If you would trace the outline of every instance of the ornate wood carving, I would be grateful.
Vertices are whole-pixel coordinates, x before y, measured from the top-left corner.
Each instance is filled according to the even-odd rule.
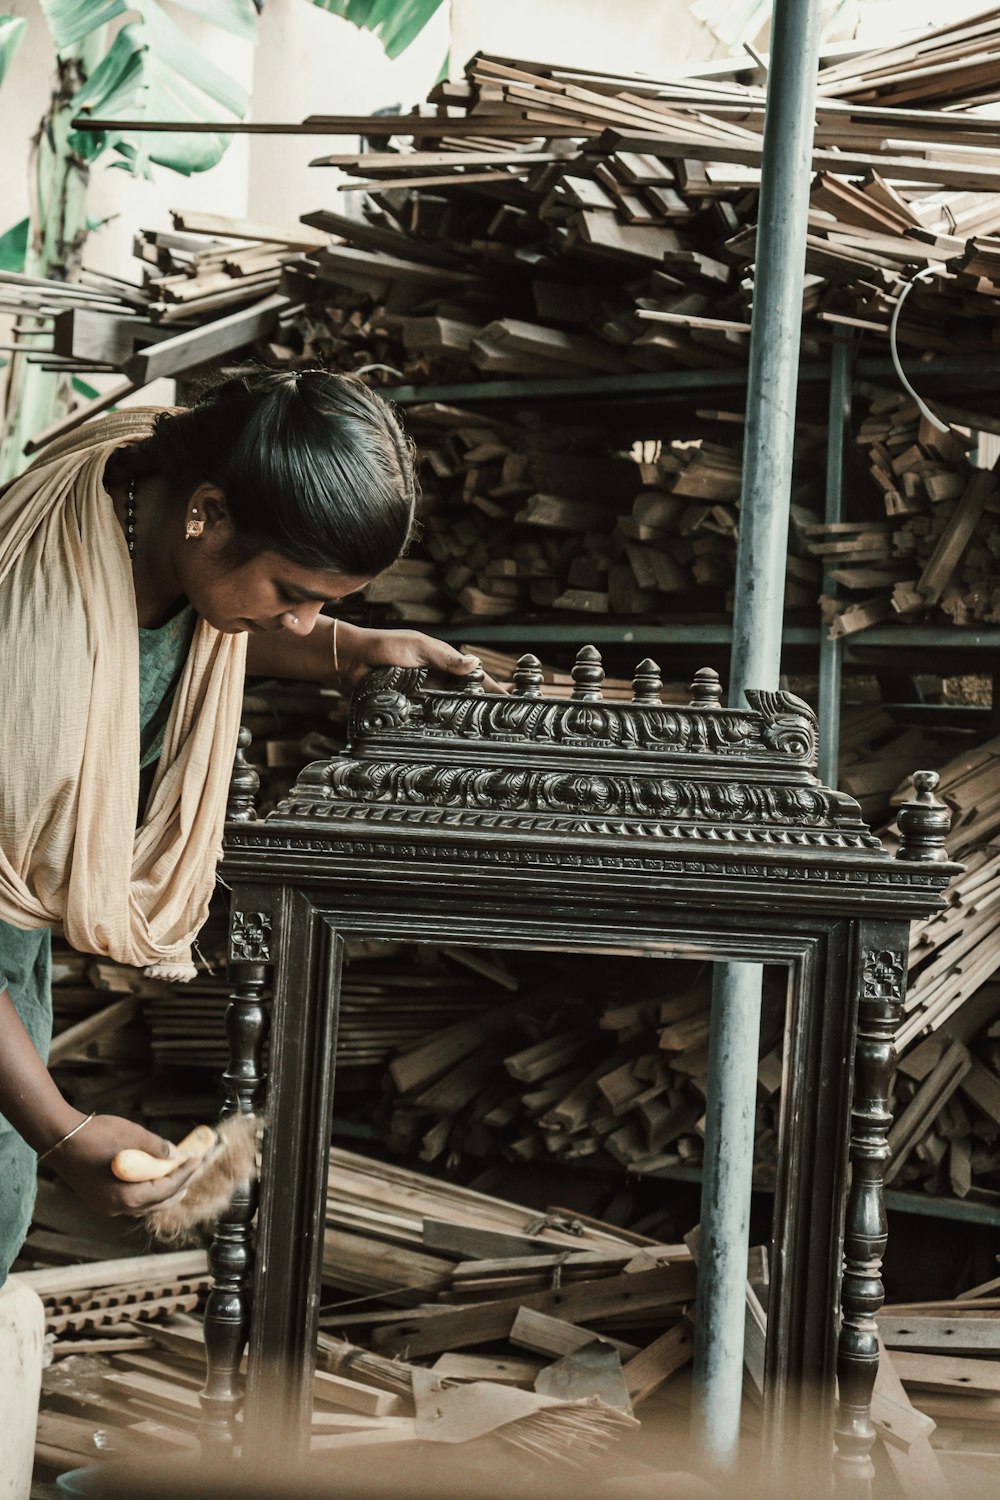
[[[234,910],[231,915],[230,932],[230,954],[232,962],[245,961],[266,963],[270,961],[271,919],[267,912]]]
[[[383,669],[366,678],[352,700],[348,750],[304,769],[287,801],[261,822],[235,821],[227,829],[226,880],[235,888],[231,951],[237,978],[230,1090],[240,1108],[258,1084],[265,967],[275,953],[268,911],[307,910],[339,932],[376,931],[419,940],[432,931],[482,935],[563,946],[655,944],[672,951],[760,961],[763,954],[799,963],[795,1094],[803,1116],[785,1134],[789,1161],[778,1164],[785,1259],[769,1316],[769,1368],[780,1391],[771,1409],[784,1411],[796,1380],[831,1397],[837,1289],[841,1289],[839,1466],[860,1496],[868,1485],[871,1391],[877,1357],[874,1314],[880,1304],[892,1036],[905,982],[907,921],[936,909],[954,868],[942,857],[946,812],[933,797],[934,777],[918,773],[916,800],[900,813],[901,845],[893,860],[866,828],[855,800],[820,783],[815,775],[816,719],[806,704],[786,692],[749,692],[747,709],[726,708],[717,672],[697,672],[688,705],[665,704],[656,662],[638,664],[631,703],[605,701],[600,653],[585,647],[576,661],[571,698],[546,698],[537,657],[521,656],[510,696],[487,691],[481,669],[447,689],[431,688],[421,670]],[[214,1384],[206,1401],[220,1429],[229,1421],[247,1308],[249,1202],[235,1205],[212,1252],[221,1278],[210,1312]],[[281,1308],[309,1305],[317,1290],[303,1271],[295,1285],[266,1294],[259,1329],[301,1396],[303,1354],[290,1330],[283,1344]],[[282,955],[283,1027],[326,1013],[314,964],[298,985],[295,954]],[[839,1235],[830,1229],[821,1255],[809,1252],[808,1224],[839,1225],[849,1137],[853,1169],[841,1285]],[[320,1047],[283,1089],[287,1098],[324,1097],[327,1057]],[[852,1122],[842,1069],[860,1004]],[[282,1228],[271,1219],[269,1264],[280,1277]],[[306,952],[315,935],[304,919],[298,945]],[[275,1160],[290,1143],[271,1140]]]
[[[201,1398],[203,1410],[202,1435],[210,1446],[231,1446],[235,1440],[235,1426],[240,1397],[239,1369],[250,1328],[250,1290],[253,1270],[252,1225],[257,1209],[257,1185],[254,1181],[238,1188],[229,1210],[218,1223],[209,1252],[209,1267],[214,1279],[205,1312],[207,1379]],[[238,1113],[251,1115],[259,1113],[263,1086],[262,1054],[269,1017],[263,998],[268,974],[265,963],[236,961],[230,967],[235,988],[225,1018],[230,1061],[223,1075],[224,1098],[222,1118]]]
[[[851,797],[820,785],[815,777],[816,719],[807,705],[787,692],[750,692],[747,710],[723,709],[718,674],[705,668],[694,678],[691,706],[663,705],[659,700],[661,682],[655,662],[644,661],[636,671],[633,703],[607,703],[601,698],[602,664],[592,646],[578,655],[571,700],[546,699],[538,691],[536,658],[521,658],[512,695],[483,693],[480,673],[472,674],[461,691],[428,689],[423,669],[382,669],[367,678],[352,700],[349,753],[307,766],[278,812],[279,821],[352,817],[354,807],[377,819],[391,808],[393,821],[421,825],[446,821],[450,827],[595,837],[610,834],[639,842],[685,841],[871,851],[885,858]]]
[[[850,1152],[852,1175],[847,1207],[841,1300],[843,1316],[838,1352],[839,1409],[836,1430],[838,1476],[845,1496],[867,1497],[875,1474],[870,1454],[875,1435],[869,1412],[879,1359],[876,1316],[885,1298],[880,1269],[887,1241],[884,1180],[891,1154],[887,1138],[892,1122],[888,1099],[896,1058],[894,1040],[905,996],[907,972],[906,932],[882,942],[879,928],[865,925],[861,928],[860,985]],[[901,808],[897,818],[902,836],[898,857],[936,865],[948,858],[943,845],[950,825],[950,812],[932,795],[939,780],[935,772],[915,773],[916,797]]]
[[[247,822],[255,820],[254,800],[260,784],[257,772],[246,759],[246,752],[251,742],[251,735],[245,727],[241,727],[238,736],[238,742],[230,784],[229,800],[227,806],[227,821],[232,822]]]
[[[252,1225],[257,1209],[257,1183],[241,1184],[216,1228],[208,1258],[213,1281],[205,1312],[207,1379],[201,1397],[203,1414],[201,1432],[207,1446],[230,1447],[235,1444],[237,1414],[241,1395],[239,1370],[250,1327],[250,1292],[253,1264]],[[261,1109],[264,1080],[262,1056],[269,1021],[264,995],[268,977],[272,923],[268,910],[232,910],[230,928],[229,971],[234,987],[225,1020],[230,1062],[223,1076],[224,1100],[220,1116],[257,1114]],[[238,826],[254,821],[252,798],[259,782],[256,772],[246,763],[245,752],[251,740],[247,731],[241,728],[230,793],[230,816]]]
[[[839,1406],[836,1433],[838,1473],[846,1495],[867,1496],[874,1471],[869,1452],[875,1436],[869,1413],[878,1362],[876,1314],[885,1299],[880,1267],[888,1238],[883,1183],[890,1154],[887,1137],[892,1120],[887,1101],[896,1054],[893,1041],[905,991],[906,956],[903,950],[873,945],[864,947],[861,958],[861,985],[855,1064],[850,1153],[852,1176],[848,1201],[844,1245],[845,1260],[841,1296],[843,1317],[838,1350]]]

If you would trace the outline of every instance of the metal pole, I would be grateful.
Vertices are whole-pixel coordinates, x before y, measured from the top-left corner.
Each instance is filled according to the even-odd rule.
[[[849,333],[843,328],[837,328],[834,333],[831,359],[828,413],[829,423],[824,521],[828,525],[841,522],[843,513],[844,450],[845,430],[850,398],[851,363],[852,350]],[[827,786],[837,787],[840,728],[843,641],[830,638],[827,626],[820,626],[818,712],[820,730],[818,764],[819,779]],[[829,576],[832,563],[823,568],[823,593],[828,594],[834,586]]]
[[[790,490],[819,35],[820,0],[775,0],[764,136],[748,390],[746,432],[729,702],[742,707],[746,687],[778,687]],[[693,1434],[707,1457],[721,1468],[735,1467],[739,1437],[745,1297],[762,971],[759,965],[731,964],[718,968],[713,989],[695,1343]]]

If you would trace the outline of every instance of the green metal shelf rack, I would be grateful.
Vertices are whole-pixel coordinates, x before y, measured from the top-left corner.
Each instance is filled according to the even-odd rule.
[[[491,406],[602,402],[604,411],[659,402],[678,403],[709,393],[743,395],[749,374],[744,368],[496,380],[387,388],[385,394],[404,408],[432,403]],[[871,650],[945,653],[947,657],[973,652],[994,677],[994,729],[1000,707],[1000,627],[878,625],[841,640],[830,640],[823,626],[791,623],[782,632],[785,646],[815,651],[819,666],[820,776],[827,785],[836,785],[842,672],[845,661],[863,662]],[[667,646],[728,646],[732,639],[731,622],[689,620],[652,622],[574,617],[565,622],[533,619],[488,621],[472,618],[435,627],[436,634],[455,643],[473,636],[482,645],[514,646],[579,645],[583,634],[594,645],[633,646],[638,650]],[[897,384],[893,362],[884,356],[855,355],[851,335],[839,327],[833,334],[829,361],[807,360],[799,368],[800,387],[827,387],[827,409],[830,432],[824,518],[829,525],[843,519],[844,457],[852,392],[858,382],[885,379]],[[904,358],[904,371],[929,389],[942,377],[948,381],[947,399],[968,382],[978,395],[992,387],[1000,388],[1000,360],[991,354],[935,355],[927,359]],[[984,413],[984,427],[1000,432],[1000,420]]]

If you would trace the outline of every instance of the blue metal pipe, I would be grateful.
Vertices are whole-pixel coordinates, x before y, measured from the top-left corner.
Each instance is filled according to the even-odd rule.
[[[831,359],[829,398],[829,423],[824,520],[827,525],[838,523],[843,517],[844,448],[850,396],[852,352],[849,334],[842,328],[835,330]],[[818,712],[820,728],[818,774],[824,785],[837,787],[843,651],[843,639],[830,639],[827,626],[820,626]],[[823,568],[823,593],[830,593],[833,585],[830,576],[832,563]]]
[[[746,433],[730,679],[730,703],[742,707],[746,687],[778,687],[807,221],[819,38],[820,0],[775,0],[764,137],[746,420]],[[693,1435],[708,1459],[723,1468],[735,1468],[739,1443],[745,1293],[762,974],[759,965],[735,964],[719,968],[713,989],[695,1350]]]

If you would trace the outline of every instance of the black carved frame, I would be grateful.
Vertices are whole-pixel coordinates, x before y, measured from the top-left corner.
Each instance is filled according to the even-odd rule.
[[[235,989],[229,1024],[233,1061],[226,1076],[227,1109],[253,1112],[262,1105],[261,1053],[268,1022],[267,985],[274,978],[271,1074],[252,1316],[250,1227],[257,1202],[253,1188],[238,1195],[210,1253],[215,1282],[206,1323],[210,1373],[205,1399],[206,1437],[233,1441],[240,1353],[251,1335],[244,1453],[262,1457],[280,1431],[293,1454],[303,1449],[309,1426],[343,938],[356,933],[419,941],[605,951],[643,946],[669,956],[788,964],[788,1043],[774,1220],[774,1260],[765,1370],[765,1412],[770,1451],[822,1447],[838,1380],[837,1463],[845,1492],[865,1496],[872,1476],[870,1404],[878,1360],[875,1314],[884,1296],[879,1272],[886,1234],[883,1194],[894,1034],[904,997],[909,919],[933,909],[954,867],[941,864],[948,811],[933,801],[931,776],[900,819],[903,859],[890,861],[859,820],[857,804],[814,781],[815,722],[806,706],[786,694],[757,694],[752,713],[720,709],[716,674],[698,674],[693,711],[618,707],[600,704],[590,659],[575,671],[575,705],[483,700],[481,686],[447,702],[397,673],[374,674],[351,707],[356,754],[308,767],[277,819],[251,825],[252,774],[238,756],[226,868],[233,895],[230,953]],[[508,785],[505,747],[536,707],[566,737],[556,749],[533,752],[563,776],[556,793],[615,774],[612,725],[633,736],[628,763],[630,824],[617,812],[586,810],[538,808],[534,787]],[[682,826],[647,805],[680,767],[694,789],[695,818]],[[652,724],[685,741],[648,764],[635,738]],[[441,805],[454,769],[465,781],[454,814]],[[384,763],[399,785],[378,803]],[[759,829],[747,824],[749,793],[762,816]],[[537,697],[525,670],[520,699]]]
[[[454,945],[541,944],[575,950],[647,944],[668,956],[789,964],[789,1091],[784,1102],[777,1188],[771,1312],[766,1356],[767,1406],[771,1446],[815,1443],[815,1409],[832,1409],[842,1242],[847,1255],[840,1350],[842,1463],[867,1469],[872,1432],[867,1412],[877,1363],[872,1315],[882,1301],[877,1265],[884,1247],[884,1219],[878,1203],[890,1118],[887,1107],[891,1038],[902,997],[907,924],[823,917],[789,935],[787,920],[755,912],[738,927],[732,912],[698,919],[653,907],[624,929],[618,907],[576,909],[561,892],[562,921],[520,913],[487,919],[479,908],[463,919],[449,891],[448,941]],[[328,1140],[325,1124],[331,1108],[342,944],[345,935],[379,935],[414,940],[441,940],[440,918],[412,913],[412,893],[372,888],[371,877],[358,889],[290,889],[283,893],[250,886],[237,890],[251,915],[234,918],[237,1025],[256,1030],[256,1053],[264,1036],[265,951],[276,970],[263,1202],[258,1238],[244,1451],[251,1457],[275,1430],[307,1435],[317,1319]],[[235,1335],[246,1333],[249,1197],[239,1204],[212,1257]],[[847,1242],[843,1222],[850,1126],[849,1078],[856,1019],[841,1003],[850,992],[864,994],[851,1159],[855,1176]],[[277,945],[271,952],[252,942],[257,958],[240,959],[240,930],[260,931],[262,914],[274,926]],[[234,1234],[241,1247],[238,1286],[225,1282],[224,1256]],[[214,1387],[215,1417],[231,1418],[232,1391],[224,1377]],[[478,898],[496,905],[496,890],[473,891],[463,875],[462,896],[474,909]],[[243,1065],[241,1103],[258,1098],[260,1084]],[[278,1364],[284,1370],[280,1414],[266,1372]],[[578,937],[582,914],[594,943],[583,945]]]

